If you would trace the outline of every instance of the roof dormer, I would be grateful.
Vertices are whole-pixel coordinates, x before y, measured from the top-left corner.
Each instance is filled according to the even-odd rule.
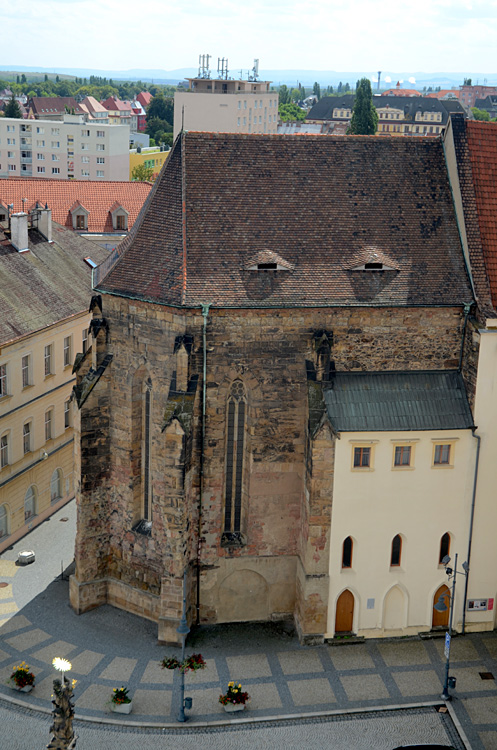
[[[88,231],[88,220],[89,212],[82,203],[77,199],[72,205],[69,210],[72,216],[72,221],[73,229],[79,231]]]
[[[347,270],[352,271],[368,271],[372,272],[383,271],[399,271],[400,269],[399,265],[382,251],[374,247],[370,247],[357,254],[354,264],[349,266]]]
[[[128,220],[129,212],[124,208],[122,204],[117,201],[115,201],[113,205],[110,207],[109,211],[112,217],[112,221],[113,229],[117,231],[128,231]]]
[[[287,261],[275,252],[268,250],[263,250],[253,255],[243,266],[243,270],[254,271],[290,271],[295,268],[294,264]]]

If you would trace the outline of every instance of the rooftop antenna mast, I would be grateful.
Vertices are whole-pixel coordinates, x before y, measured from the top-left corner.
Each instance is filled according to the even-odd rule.
[[[228,59],[226,58],[218,58],[218,78],[221,79],[227,80],[228,78]]]
[[[380,91],[381,72],[382,71],[378,71],[378,77],[377,90]]]
[[[259,76],[259,59],[254,59],[254,65],[251,72],[249,72],[248,80],[251,81],[257,81],[257,80]]]
[[[199,67],[198,76],[199,78],[210,79],[209,62],[211,55],[205,54],[203,55],[199,55]]]

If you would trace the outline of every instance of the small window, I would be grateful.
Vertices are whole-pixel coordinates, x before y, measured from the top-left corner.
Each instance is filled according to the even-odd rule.
[[[68,400],[64,402],[64,425],[65,429],[71,427],[71,419],[70,400]]]
[[[258,270],[276,270],[277,268],[277,264],[275,263],[260,263],[256,266]]]
[[[44,369],[45,377],[49,376],[49,375],[53,374],[53,345],[49,345],[45,346],[44,351]]]
[[[434,465],[450,465],[451,451],[451,444],[435,444]]]
[[[395,567],[400,566],[401,558],[402,543],[402,539],[400,535],[396,535],[392,540],[391,555],[390,566]]]
[[[69,336],[64,338],[64,367],[70,366],[72,362],[72,338],[73,337]]]
[[[354,459],[353,464],[354,468],[369,468],[371,459],[371,447],[354,447]]]
[[[4,396],[8,395],[7,369],[7,367],[4,363],[4,365],[0,365],[0,397],[4,397]]]
[[[45,440],[48,441],[52,439],[53,435],[53,410],[51,409],[45,413]]]
[[[77,215],[76,218],[76,229],[83,230],[86,228],[86,217],[83,213],[83,215]]]
[[[398,467],[406,466],[410,466],[411,462],[411,446],[396,446],[395,448],[394,465]]]
[[[26,355],[22,357],[21,363],[22,381],[22,387],[25,388],[31,385],[31,370],[30,355]]]
[[[57,469],[52,473],[51,484],[51,502],[56,501],[62,497],[62,490],[63,478],[61,469]]]
[[[60,168],[58,167],[52,167],[52,174],[60,174]]]
[[[0,439],[0,469],[6,467],[9,463],[9,442],[8,435],[3,435]]]
[[[439,564],[443,564],[443,559],[449,555],[450,549],[450,536],[447,531],[441,538],[440,544],[439,559]]]
[[[116,229],[121,230],[126,230],[126,216],[125,216],[121,214],[116,216]]]
[[[97,137],[105,137],[105,131],[97,130]]]
[[[0,539],[9,535],[8,526],[8,513],[6,504],[5,505],[0,506]]]
[[[32,449],[31,446],[31,422],[28,422],[23,425],[23,450],[24,454],[30,453]]]
[[[383,264],[379,262],[368,262],[370,263],[365,263],[364,266],[365,270],[382,270],[383,268]]]
[[[344,540],[342,550],[342,566],[341,564],[342,569],[352,568],[352,560],[353,542],[350,536]]]
[[[82,344],[83,354],[85,354],[88,348],[88,330],[86,327],[82,332]]]
[[[24,518],[25,522],[36,515],[36,489],[34,485],[33,485],[28,488],[25,496],[24,503]]]

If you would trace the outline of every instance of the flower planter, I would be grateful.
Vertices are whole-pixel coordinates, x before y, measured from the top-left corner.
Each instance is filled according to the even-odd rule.
[[[16,684],[14,680],[9,680],[9,687],[13,690],[20,692],[28,693],[32,690],[34,686],[33,684],[27,685],[20,687]]]
[[[128,714],[131,712],[132,708],[132,701],[128,703],[112,703],[112,711],[117,713],[124,714]]]
[[[241,703],[237,704],[231,703],[226,703],[228,704],[224,704],[224,710],[229,713],[230,712],[234,712],[243,711],[245,708],[245,704]]]

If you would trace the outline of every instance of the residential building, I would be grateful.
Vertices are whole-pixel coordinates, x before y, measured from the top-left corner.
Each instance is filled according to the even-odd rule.
[[[423,97],[373,95],[373,103],[378,113],[378,135],[440,136],[444,131],[451,112],[457,112],[464,113],[464,109],[457,100],[440,100]],[[310,122],[333,125],[333,134],[337,125],[348,126],[352,117],[355,95],[349,94],[339,97],[323,97],[308,113],[306,120]]]
[[[461,240],[442,139],[249,135],[181,132],[133,230],[95,273],[91,349],[78,364],[75,396],[80,412],[81,486],[77,495],[76,571],[70,582],[71,604],[79,614],[107,602],[157,622],[159,641],[178,642],[184,572],[187,576],[188,617],[202,623],[270,620],[293,617],[303,643],[354,632],[370,637],[412,634],[435,627],[434,607],[448,579],[441,558],[458,551],[463,562],[470,538],[473,547],[467,593],[457,592],[455,629],[494,629],[493,598],[497,583],[497,550],[491,535],[497,521],[492,466],[474,496],[478,443],[472,436],[490,386],[484,369],[482,393],[477,375],[479,344],[475,290]],[[487,443],[494,442],[492,420],[497,408],[493,400],[484,424]],[[312,210],[312,224],[302,231],[302,210]],[[355,613],[344,627],[341,609]],[[482,599],[487,605],[470,611],[470,603]]]
[[[196,131],[246,133],[276,133],[278,122],[278,93],[270,90],[270,82],[264,81],[221,78],[199,78],[187,79],[189,86],[188,91],[176,91],[174,98],[174,138],[183,129]]]
[[[140,102],[136,99],[130,103],[130,105],[134,116],[136,116],[136,127],[133,129],[132,127],[132,132],[136,132],[143,133],[146,128],[146,112],[144,108]]]
[[[83,110],[87,112],[89,121],[97,121],[103,124],[109,124],[109,111],[92,96],[87,96],[81,101],[80,106]]]
[[[129,154],[129,160],[130,164],[129,169],[129,178],[131,181],[134,168],[140,165],[153,169],[153,180],[155,181],[171,150],[160,147],[148,147],[150,148],[130,149]]]
[[[128,179],[129,126],[119,127],[86,121],[87,115],[71,115],[65,114],[61,120],[23,121],[12,118],[0,118],[0,177],[30,177],[60,179],[116,181]]]
[[[108,112],[109,124],[116,125],[127,125],[134,133],[136,130],[136,120],[133,119],[133,112],[130,103],[122,101],[116,97],[110,97],[101,103],[102,105]]]
[[[28,105],[29,119],[43,120],[48,121],[63,121],[66,114],[86,116],[87,113],[73,97],[32,97],[28,99]]]
[[[28,213],[22,212],[11,214],[9,222],[0,221],[0,240],[2,251],[0,258],[2,281],[0,296],[1,321],[0,326],[0,553],[75,496],[73,407],[71,393],[75,378],[72,369],[76,353],[86,351],[90,321],[88,299],[91,287],[91,266],[100,263],[108,253],[97,246],[89,249],[88,243],[72,232],[51,223],[51,209],[41,208]]]
[[[151,102],[153,98],[152,94],[147,91],[143,91],[145,92],[141,92],[137,95],[136,99],[141,105],[145,111],[146,111]]]
[[[490,95],[497,95],[497,87],[495,86],[465,84],[459,87],[459,100],[468,108],[475,106],[476,100],[484,98]]]
[[[49,180],[18,178],[0,181],[0,221],[8,221],[9,205],[13,213],[25,210],[32,210],[37,206],[48,206],[51,210],[53,220],[58,224],[85,236],[110,241],[113,248],[119,239],[131,230],[152,186],[146,183],[88,181],[64,180]]]
[[[392,96],[413,97],[417,97],[422,96],[422,93],[415,89],[405,89],[401,88],[401,84],[398,80],[396,87],[386,90],[381,93],[382,96]]]

